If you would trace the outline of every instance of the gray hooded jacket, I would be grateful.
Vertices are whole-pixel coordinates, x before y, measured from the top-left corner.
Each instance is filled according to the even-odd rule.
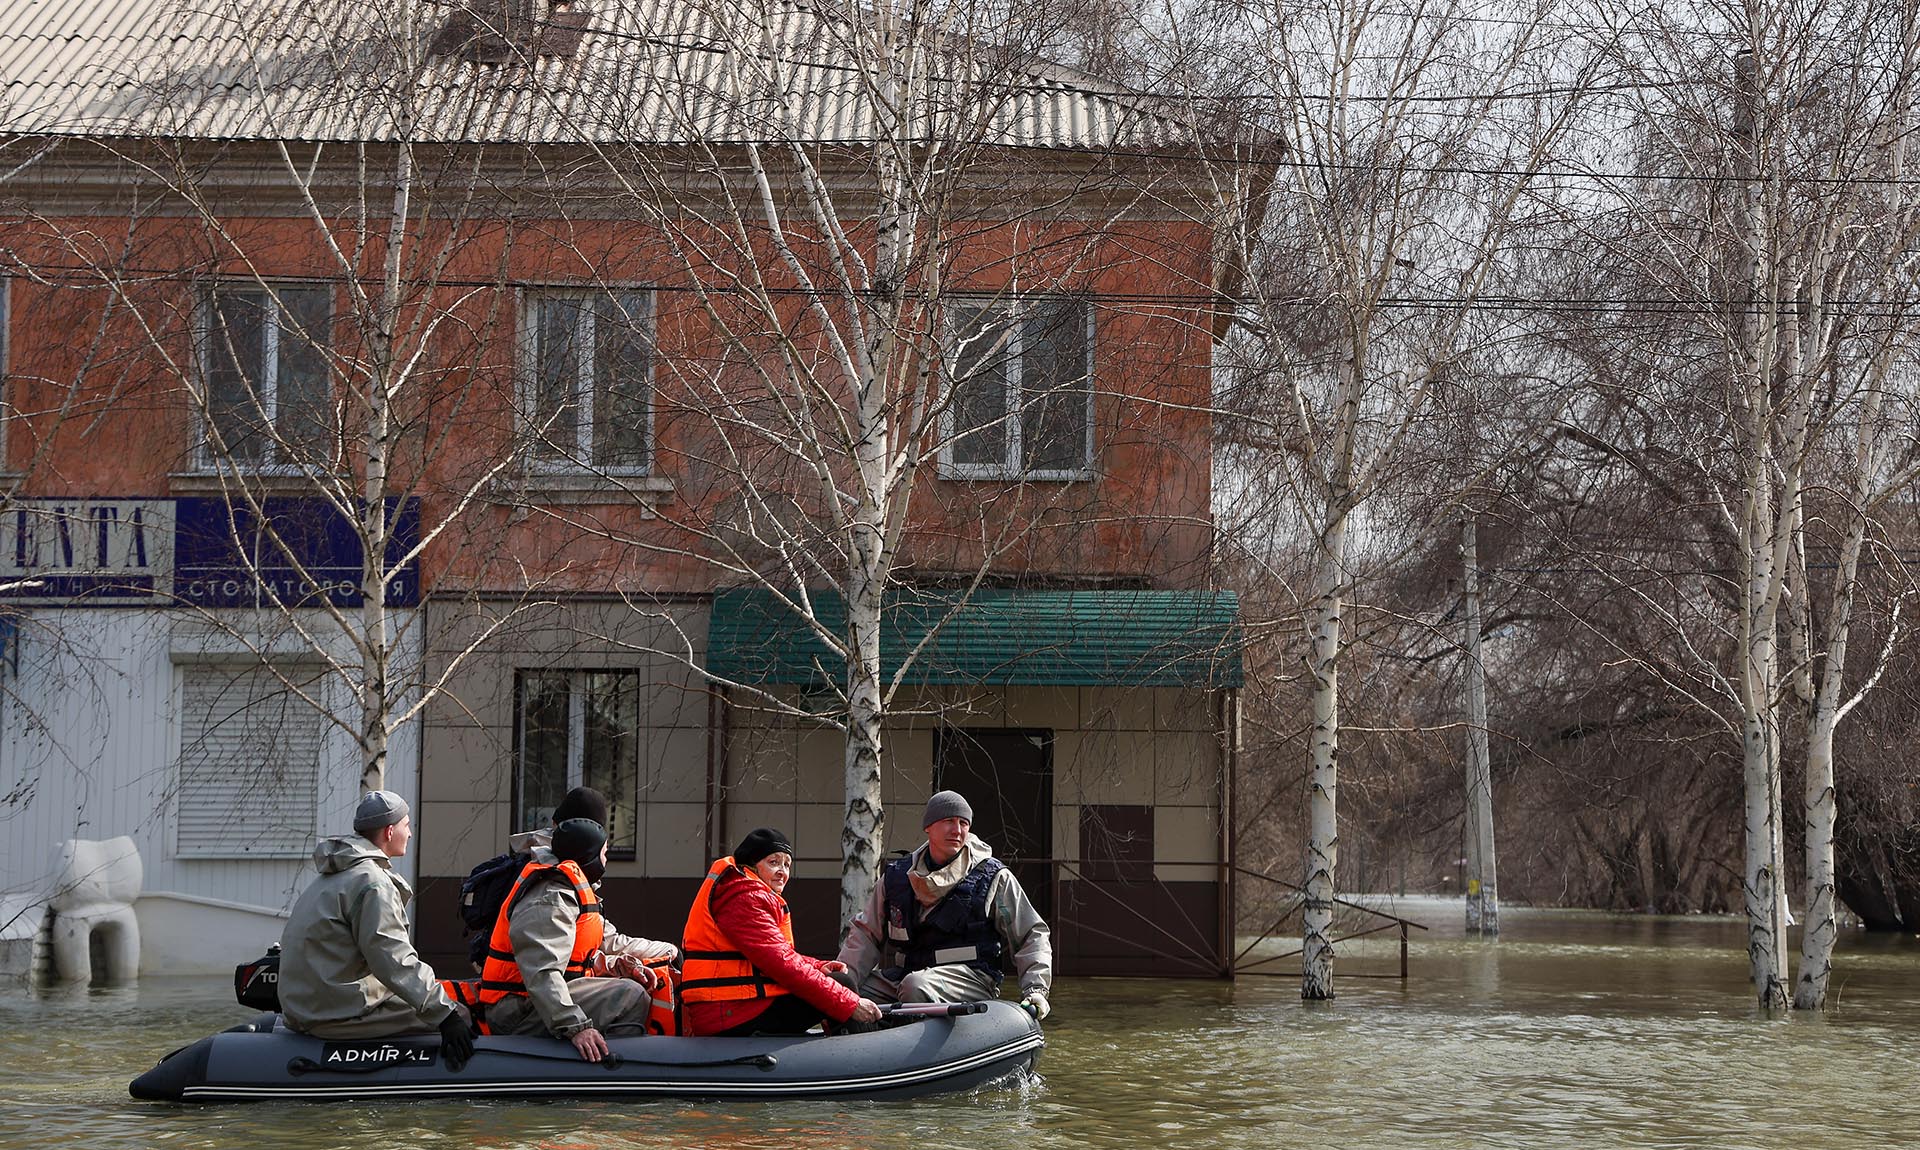
[[[297,899],[283,932],[279,990],[283,1015],[296,1031],[367,1017],[399,999],[430,1024],[437,1025],[452,1011],[452,1003],[412,945],[407,907],[413,892],[381,849],[359,834],[320,840],[312,854],[319,876]]]
[[[573,999],[563,973],[573,949],[580,902],[569,881],[549,881],[523,893],[509,912],[509,932],[515,960],[534,1006],[547,1029],[557,1037],[568,1038],[594,1023]],[[674,956],[674,944],[621,934],[602,913],[602,952],[609,956],[632,954],[646,962]],[[547,843],[529,840],[523,848],[515,835],[513,849],[530,849],[535,861],[550,865],[559,862]]]

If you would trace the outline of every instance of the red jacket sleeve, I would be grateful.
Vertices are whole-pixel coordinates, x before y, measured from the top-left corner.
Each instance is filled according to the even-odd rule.
[[[751,878],[734,878],[713,891],[711,909],[716,925],[755,967],[837,1023],[847,1021],[860,1000],[852,990],[823,973],[821,961],[798,954],[787,941],[778,926],[779,898],[763,883]]]

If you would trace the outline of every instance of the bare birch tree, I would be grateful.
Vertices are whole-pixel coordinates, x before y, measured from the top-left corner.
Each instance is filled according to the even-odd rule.
[[[1363,4],[1327,9],[1280,3],[1235,11],[1235,68],[1260,82],[1228,94],[1289,150],[1261,211],[1241,217],[1231,239],[1251,272],[1230,368],[1237,381],[1229,439],[1248,446],[1248,467],[1272,469],[1263,512],[1297,525],[1312,554],[1300,599],[1311,697],[1309,816],[1303,931],[1303,998],[1333,996],[1333,913],[1339,838],[1340,669],[1351,588],[1377,541],[1367,538],[1368,509],[1405,479],[1422,447],[1421,427],[1444,405],[1450,371],[1499,326],[1475,321],[1514,289],[1514,242],[1537,211],[1584,72],[1561,58],[1545,7],[1515,6],[1492,23],[1453,3]]]
[[[1022,570],[1070,571],[1075,517],[1101,515],[1094,419],[1115,398],[1093,375],[1091,335],[1121,252],[1110,237],[1129,215],[1193,195],[1166,174],[1193,145],[1142,100],[1113,85],[1050,63],[1059,9],[907,1],[839,12],[765,0],[703,0],[680,9],[689,36],[717,48],[644,60],[614,107],[554,110],[593,130],[602,178],[657,237],[675,314],[658,317],[663,342],[696,327],[699,335],[662,352],[656,404],[674,420],[675,498],[652,507],[667,532],[617,540],[669,561],[690,560],[728,586],[757,588],[824,651],[821,688],[802,698],[716,675],[737,700],[836,728],[845,735],[840,909],[845,922],[871,892],[886,844],[882,790],[883,721],[911,676],[918,649],[882,664],[883,616],[906,571],[957,592],[935,612],[949,618],[1014,553]],[[1210,326],[1210,250],[1133,235],[1180,283],[1185,328]],[[1091,110],[1092,125],[1078,131],[1059,118],[1069,105]],[[704,673],[690,643],[671,654]],[[1169,139],[1170,157],[1144,148]],[[934,478],[965,482],[943,493]]]
[[[1820,999],[1833,944],[1831,747],[1855,576],[1845,542],[1818,651],[1806,633],[1809,585],[1804,568],[1805,501],[1832,436],[1851,426],[1854,443],[1840,448],[1849,501],[1865,515],[1880,481],[1908,482],[1886,471],[1875,376],[1884,379],[1890,334],[1861,305],[1906,296],[1899,254],[1915,218],[1901,181],[1911,108],[1913,19],[1900,5],[1728,6],[1675,16],[1653,13],[1615,37],[1655,170],[1654,185],[1625,195],[1637,258],[1700,326],[1702,336],[1672,344],[1703,354],[1691,364],[1723,406],[1696,464],[1715,497],[1738,576],[1729,581],[1726,669],[1708,630],[1688,642],[1708,688],[1733,704],[1727,719],[1742,745],[1745,826],[1744,899],[1748,919],[1750,973],[1762,1007],[1787,1006],[1788,880],[1782,778],[1786,739],[1782,708],[1795,693],[1809,710],[1808,829],[1809,913],[1804,1005]],[[1813,668],[1835,678],[1815,686]]]

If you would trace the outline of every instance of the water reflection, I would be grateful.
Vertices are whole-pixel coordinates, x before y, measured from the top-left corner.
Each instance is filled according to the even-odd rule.
[[[1419,909],[1438,929],[1414,940],[1412,981],[1346,979],[1336,1003],[1303,1005],[1292,977],[1217,983],[1063,979],[1038,1085],[907,1104],[449,1103],[171,1107],[131,1102],[125,1083],[169,1049],[243,1017],[222,980],[150,980],[135,990],[76,990],[0,997],[0,1146],[291,1149],[365,1144],[563,1150],[588,1147],[860,1148],[1141,1146],[1266,1148],[1297,1143],[1344,1147],[1888,1146],[1920,1126],[1910,1061],[1920,1035],[1920,951],[1911,940],[1846,938],[1832,1012],[1777,1022],[1757,1021],[1747,999],[1740,925],[1721,919],[1615,919],[1603,915],[1508,913],[1499,945],[1462,940],[1453,907]],[[1372,939],[1342,952],[1342,969],[1385,971],[1397,966],[1397,942]]]

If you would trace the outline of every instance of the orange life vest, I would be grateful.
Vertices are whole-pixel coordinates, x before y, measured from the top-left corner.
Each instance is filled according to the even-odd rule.
[[[571,883],[579,902],[579,913],[575,928],[573,947],[562,976],[569,981],[589,974],[588,957],[601,947],[605,929],[597,895],[576,862],[567,861],[551,864],[534,861],[525,866],[501,908],[490,938],[479,985],[478,1000],[483,1006],[493,1005],[510,995],[527,995],[525,980],[515,960],[509,925],[510,915],[522,891],[528,889],[530,881],[553,881],[552,871]]]
[[[751,964],[718,927],[711,913],[711,897],[721,881],[731,875],[762,881],[736,865],[731,855],[714,862],[691,906],[682,944],[683,969],[679,989],[681,1002],[716,1002],[768,998],[791,993]],[[780,906],[779,928],[790,945],[793,937],[787,904],[775,896]]]

